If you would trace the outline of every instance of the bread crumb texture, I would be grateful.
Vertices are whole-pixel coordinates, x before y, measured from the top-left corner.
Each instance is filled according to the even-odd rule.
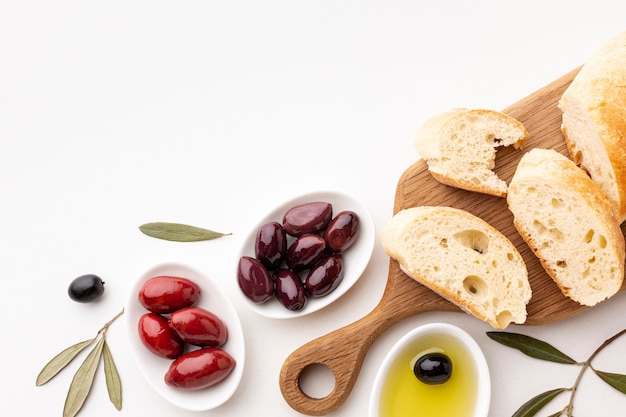
[[[566,296],[583,305],[592,306],[610,297],[619,291],[624,277],[624,238],[612,206],[598,185],[593,182],[586,173],[566,157],[553,150],[533,149],[523,156],[511,181],[507,198],[509,208],[513,214],[515,227],[541,262],[544,268]]]
[[[429,119],[420,127],[414,140],[415,151],[427,162],[429,170],[435,179],[442,183],[464,189],[502,197],[506,195],[508,185],[497,176],[493,169],[495,165],[496,152],[499,147],[513,146],[517,149],[525,145],[528,134],[522,123],[507,115],[493,110],[471,109],[458,108],[435,116]]]
[[[532,296],[526,266],[521,256],[511,242],[501,233],[483,220],[463,210],[449,207],[420,206],[403,210],[394,215],[381,232],[382,245],[388,255],[397,261],[402,271],[412,278],[431,289],[469,313],[499,329],[506,328],[511,322],[523,324],[527,317],[526,306]]]

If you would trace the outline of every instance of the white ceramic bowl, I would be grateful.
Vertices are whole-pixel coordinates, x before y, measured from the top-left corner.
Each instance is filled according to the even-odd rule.
[[[132,355],[139,369],[149,384],[164,398],[180,408],[192,411],[203,411],[215,408],[227,401],[235,392],[241,380],[245,363],[245,347],[243,331],[239,317],[230,300],[222,291],[220,286],[203,273],[185,264],[171,262],[156,265],[148,269],[136,280],[129,294],[125,308],[126,329]],[[164,376],[170,365],[172,360],[159,357],[150,352],[142,343],[138,334],[138,320],[144,313],[149,312],[138,302],[138,295],[141,287],[148,279],[160,275],[168,275],[188,278],[199,285],[201,290],[201,295],[197,306],[207,309],[217,315],[224,323],[228,330],[228,339],[223,348],[236,360],[236,365],[232,372],[225,379],[210,387],[196,391],[184,391],[168,386],[164,381]]]
[[[239,256],[255,256],[255,245],[258,229],[263,225],[272,221],[282,223],[283,217],[286,211],[295,206],[318,201],[330,202],[333,207],[333,216],[344,210],[353,210],[359,217],[359,230],[357,240],[343,253],[344,259],[345,274],[341,282],[335,290],[329,294],[320,298],[309,297],[307,304],[302,310],[294,312],[286,308],[274,297],[263,303],[255,303],[249,299],[240,291],[241,296],[245,304],[256,313],[270,318],[281,319],[299,317],[315,312],[327,306],[337,300],[351,288],[358,280],[367,266],[371,257],[375,241],[375,227],[374,222],[367,208],[355,198],[344,193],[333,191],[318,191],[304,194],[283,202],[259,220],[249,233],[243,243]],[[237,279],[237,264],[234,269],[235,279]]]
[[[461,329],[453,325],[445,323],[429,323],[418,327],[407,333],[393,346],[384,359],[376,375],[371,393],[369,408],[369,417],[383,417],[380,412],[383,393],[390,372],[393,366],[407,366],[407,374],[412,372],[414,362],[425,353],[445,351],[449,356],[453,352],[463,352],[451,357],[453,363],[452,372],[452,378],[454,378],[455,368],[459,371],[459,365],[464,367],[464,372],[469,369],[473,369],[472,373],[476,380],[472,386],[476,387],[474,410],[464,408],[468,417],[486,417],[489,411],[491,396],[491,382],[488,366],[480,347],[470,335]],[[466,363],[459,364],[460,356]]]

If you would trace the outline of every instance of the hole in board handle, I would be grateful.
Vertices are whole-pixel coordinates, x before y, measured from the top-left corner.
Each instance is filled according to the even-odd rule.
[[[319,399],[325,398],[333,392],[336,382],[335,377],[331,369],[325,365],[317,363],[306,365],[306,367],[301,371],[298,380],[298,384],[302,392],[310,398]]]

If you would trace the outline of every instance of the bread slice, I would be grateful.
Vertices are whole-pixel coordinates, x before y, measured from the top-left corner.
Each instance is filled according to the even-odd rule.
[[[614,205],[620,224],[626,220],[626,31],[615,37],[601,47],[591,59],[585,64],[561,97],[559,107],[562,111],[562,131],[565,136],[570,155],[574,162],[585,169],[596,183],[602,188]]]
[[[402,210],[395,214],[381,232],[382,245],[386,253],[398,262],[401,270],[409,276],[495,328],[505,328],[512,322],[520,324],[525,322],[527,316],[526,305],[532,296],[526,266],[521,256],[509,239],[485,221],[464,210],[441,206],[421,206]]]
[[[612,296],[620,289],[624,276],[624,263],[625,259],[624,238],[611,204],[603,192],[582,169],[578,168],[573,161],[553,150],[535,148],[523,156],[509,185],[507,202],[514,217],[514,225],[528,245],[538,258],[545,269],[566,296],[583,305],[592,306]]]
[[[458,108],[435,116],[429,119],[420,127],[414,140],[414,149],[427,162],[428,168],[433,177],[441,183],[463,189],[502,197],[506,195],[507,183],[500,179],[493,170],[495,166],[496,148],[511,145],[517,149],[523,147],[529,134],[520,122],[509,116],[495,110],[468,109]]]

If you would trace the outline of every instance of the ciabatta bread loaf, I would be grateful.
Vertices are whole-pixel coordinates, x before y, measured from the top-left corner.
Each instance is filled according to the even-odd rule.
[[[526,266],[515,246],[503,234],[483,220],[466,211],[449,207],[420,206],[399,211],[394,215],[381,232],[381,242],[386,253],[398,262],[401,270],[409,276],[495,328],[505,328],[512,322],[520,324],[525,322],[527,315],[526,306],[532,296]]]
[[[601,187],[615,206],[620,224],[626,220],[626,31],[617,36],[601,47],[582,68],[560,99],[559,107],[562,111],[562,129],[571,157],[575,163],[584,168],[595,182]]]
[[[514,146],[516,149],[524,146],[528,133],[521,123],[508,115],[493,110],[471,109],[455,109],[435,116],[429,119],[420,127],[414,140],[415,151],[427,162],[430,173],[441,183],[463,189],[502,197],[506,195],[507,183],[499,178],[493,170],[495,166],[496,151],[498,147]]]
[[[510,209],[514,216],[514,226],[539,259],[544,268],[566,296],[583,305],[592,306],[612,296],[620,289],[624,276],[624,237],[612,206],[608,199],[597,184],[592,181],[586,173],[568,158],[553,150],[535,148],[523,156],[509,185],[507,200]]]

